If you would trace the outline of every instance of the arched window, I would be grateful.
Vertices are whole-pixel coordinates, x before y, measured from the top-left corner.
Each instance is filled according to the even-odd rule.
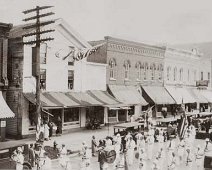
[[[135,66],[135,67],[137,70],[137,80],[141,80],[142,70],[142,66],[141,62],[137,62]]]
[[[155,78],[155,73],[156,67],[154,63],[152,64],[151,64],[150,68],[151,76],[151,80],[154,80]]]
[[[129,78],[130,64],[130,61],[128,60],[124,62],[125,72],[124,77],[127,81]]]
[[[180,72],[179,80],[182,81],[183,81],[183,68],[181,68],[179,72]]]
[[[167,80],[170,80],[170,76],[171,68],[169,65],[167,68]]]
[[[177,68],[175,67],[174,69],[173,80],[176,81],[177,79]]]
[[[187,80],[190,81],[190,70],[188,68],[188,75]]]
[[[145,63],[144,66],[144,80],[147,80],[148,72],[148,63]]]
[[[115,79],[115,69],[116,63],[115,59],[110,59],[109,64],[109,71],[110,79]]]
[[[163,65],[161,64],[159,65],[158,74],[159,80],[162,80],[163,76]]]

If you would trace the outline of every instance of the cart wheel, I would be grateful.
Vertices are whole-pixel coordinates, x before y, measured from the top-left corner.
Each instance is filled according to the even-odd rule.
[[[24,162],[23,166],[23,170],[31,170],[32,168],[29,162]]]

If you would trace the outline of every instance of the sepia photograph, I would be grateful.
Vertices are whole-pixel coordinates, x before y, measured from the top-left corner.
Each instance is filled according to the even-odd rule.
[[[212,0],[45,0],[0,0],[0,170],[167,170],[212,170],[212,4]]]

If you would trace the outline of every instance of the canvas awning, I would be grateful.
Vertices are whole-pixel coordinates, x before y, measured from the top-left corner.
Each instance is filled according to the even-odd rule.
[[[195,103],[196,101],[193,97],[192,95],[187,88],[183,87],[177,87],[169,86],[164,87],[166,88],[169,93],[173,98],[176,102],[177,104],[188,103]]]
[[[188,88],[188,89],[194,98],[195,98],[196,102],[201,103],[208,103],[208,100],[201,94],[201,90],[200,90],[196,88]]]
[[[212,103],[212,91],[210,90],[200,90],[200,93],[206,98],[209,103]]]
[[[15,115],[9,107],[4,99],[1,90],[0,92],[0,119],[10,118],[15,117]]]
[[[164,87],[160,86],[142,86],[142,87],[145,92],[151,99],[154,103],[159,104],[173,104],[177,103],[175,101],[167,91]]]
[[[88,91],[87,93],[94,98],[100,102],[103,103],[104,106],[108,107],[112,110],[113,110],[117,109],[116,110],[121,109],[119,108],[127,105],[125,105],[109,94],[109,93],[105,91],[95,90],[91,90],[93,91]]]
[[[109,88],[114,97],[119,101],[126,105],[146,105],[148,104],[142,96],[138,91],[135,86],[116,85],[109,85]]]

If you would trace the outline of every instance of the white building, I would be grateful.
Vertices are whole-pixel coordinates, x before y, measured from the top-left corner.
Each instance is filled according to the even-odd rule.
[[[106,93],[106,64],[102,64],[87,62],[86,58],[80,61],[73,61],[70,53],[73,49],[77,50],[91,47],[75,30],[62,19],[58,19],[51,26],[51,29],[56,29],[51,35],[55,40],[41,44],[41,61],[40,72],[42,95],[41,93],[42,108],[53,115],[43,113],[45,118],[47,114],[52,121],[57,121],[58,116],[61,117],[63,124],[63,129],[70,129],[74,128],[85,127],[87,117],[88,118],[97,118],[102,123],[107,123],[107,109],[115,104],[121,103]],[[35,117],[35,94],[36,82],[33,73],[34,60],[35,58],[34,47],[30,45],[21,45],[17,47],[16,42],[18,41],[22,41],[22,35],[27,33],[27,31],[23,29],[23,25],[21,26],[14,27],[10,33],[10,43],[11,59],[14,63],[13,67],[17,67],[16,69],[12,68],[11,75],[18,75],[11,79],[10,89],[7,94],[13,98],[7,97],[12,110],[16,113],[16,117],[20,116],[20,119],[16,119],[8,125],[8,133],[12,135],[21,135],[22,137],[34,133],[35,127],[34,119]],[[19,121],[22,121],[20,129],[15,128]],[[21,102],[23,107],[20,110],[19,106],[15,107],[16,104]],[[20,96],[22,100],[17,99],[12,97],[15,95]],[[24,43],[31,38],[23,38]],[[21,56],[17,61],[16,58],[18,54]],[[15,80],[20,80],[20,85]],[[46,29],[50,28],[50,26],[44,28]]]

